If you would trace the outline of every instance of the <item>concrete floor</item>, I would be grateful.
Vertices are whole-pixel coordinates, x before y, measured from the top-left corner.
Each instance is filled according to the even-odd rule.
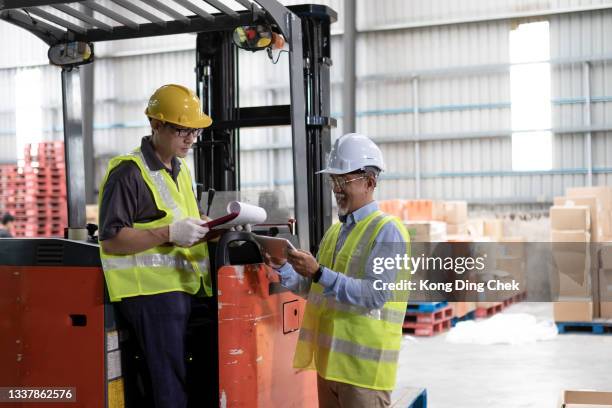
[[[557,408],[560,392],[565,389],[579,389],[612,390],[612,335],[559,335],[554,340],[522,345],[492,345],[452,344],[447,342],[444,334],[433,337],[425,338],[420,337],[403,340],[398,373],[398,387],[422,387],[427,389],[429,408],[520,408],[525,407],[542,408]],[[530,313],[540,319],[552,320],[552,303],[519,303],[507,309],[504,313]]]

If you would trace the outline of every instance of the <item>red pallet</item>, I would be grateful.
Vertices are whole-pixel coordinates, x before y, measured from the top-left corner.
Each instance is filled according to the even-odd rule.
[[[487,307],[480,307],[475,309],[475,317],[478,318],[484,318],[492,316],[502,311],[504,308],[503,301],[498,304]]]
[[[39,196],[66,196],[67,193],[66,186],[61,184],[37,184],[39,185],[29,184],[26,189],[29,192]]]
[[[62,149],[64,145],[64,141],[60,140],[55,140],[57,141],[48,141],[29,143],[25,145],[26,150],[27,149],[36,148],[55,148],[62,147]]]
[[[411,312],[413,311],[406,312],[405,321],[407,323],[426,323],[431,324],[440,322],[451,319],[453,316],[453,311],[451,306],[447,306],[433,312]]]
[[[48,225],[58,225],[63,224],[67,220],[67,216],[64,214],[60,214],[52,216],[47,216],[43,214],[31,216],[26,216],[18,213],[15,216],[16,221],[20,222],[25,224],[26,228],[42,227],[46,227]]]
[[[66,209],[66,204],[65,200],[63,201],[53,200],[55,201],[44,200],[40,200],[42,201],[24,203],[20,205],[20,208],[24,210],[37,210],[46,211],[51,210],[58,211]]]
[[[27,211],[15,209],[13,214],[18,220],[23,221],[29,223],[43,223],[46,221],[50,222],[54,222],[58,220],[62,221],[68,218],[65,211],[54,211],[26,210]]]
[[[496,305],[484,308],[483,307],[475,309],[475,318],[484,318],[492,316],[500,312],[511,305],[519,302],[525,299],[527,295],[526,291],[511,296],[505,300],[500,302]]]
[[[46,195],[42,194],[37,194],[34,192],[30,192],[23,198],[22,202],[26,203],[30,203],[47,202],[51,204],[61,204],[66,202],[66,196],[54,196],[50,197]]]
[[[65,169],[52,168],[42,167],[34,168],[24,169],[23,176],[26,179],[49,178],[58,178],[65,177]]]
[[[507,299],[503,301],[503,304],[504,308],[508,307],[513,304],[517,303],[524,300],[526,298],[527,294],[526,292],[522,292],[515,295],[514,295]]]
[[[403,323],[403,329],[404,333],[408,334],[412,334],[416,336],[432,336],[439,333],[443,332],[451,328],[451,319],[446,320],[431,324],[421,323]]]

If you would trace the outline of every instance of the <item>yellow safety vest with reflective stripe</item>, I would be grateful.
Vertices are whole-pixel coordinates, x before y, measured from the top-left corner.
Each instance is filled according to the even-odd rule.
[[[323,288],[320,284],[313,282],[310,291],[294,359],[294,367],[302,369],[316,369],[319,375],[326,379],[378,390],[392,390],[395,385],[397,366],[402,334],[402,328],[408,299],[394,299],[385,303],[381,309],[369,309],[359,306],[339,302],[333,297],[322,296]],[[318,260],[320,264],[333,270],[355,278],[363,278],[365,274],[365,265],[375,238],[386,223],[393,222],[406,242],[406,252],[410,255],[409,235],[399,219],[386,215],[379,211],[375,211],[356,224],[334,259],[334,253],[341,226],[338,222],[327,231],[321,243],[318,255]]]
[[[175,291],[181,291],[196,295],[202,285],[207,296],[212,296],[212,288],[207,243],[200,243],[187,249],[172,245],[159,246],[131,255],[115,255],[107,254],[100,245],[101,260],[111,301],[118,301],[123,298],[141,295],[149,295]],[[131,161],[138,165],[144,180],[151,191],[157,208],[165,213],[164,217],[150,222],[133,224],[134,229],[148,229],[166,226],[177,220],[189,217],[201,218],[193,191],[191,177],[186,162],[181,159],[181,166],[176,183],[166,170],[153,171],[149,169],[139,148],[130,154],[119,156],[111,159],[99,193],[99,204],[103,195],[104,187],[112,170],[124,161]]]

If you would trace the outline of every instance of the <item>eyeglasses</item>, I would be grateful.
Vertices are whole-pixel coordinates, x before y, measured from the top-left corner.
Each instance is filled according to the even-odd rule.
[[[171,129],[176,132],[177,136],[182,138],[185,139],[191,136],[192,137],[197,138],[201,135],[203,130],[199,128],[180,128],[168,123],[163,124],[168,128]]]
[[[346,185],[350,183],[358,180],[365,179],[368,177],[365,175],[351,179],[347,179],[344,177],[340,177],[336,176],[328,175],[327,179],[331,186],[334,188],[344,189]]]

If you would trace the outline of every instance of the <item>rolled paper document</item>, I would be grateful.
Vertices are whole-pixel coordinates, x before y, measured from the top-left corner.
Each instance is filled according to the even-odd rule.
[[[237,217],[224,224],[225,226],[229,226],[251,224],[259,224],[264,223],[267,217],[267,214],[264,208],[257,206],[236,201],[231,201],[227,207],[227,211],[229,214],[234,213],[238,213]]]

